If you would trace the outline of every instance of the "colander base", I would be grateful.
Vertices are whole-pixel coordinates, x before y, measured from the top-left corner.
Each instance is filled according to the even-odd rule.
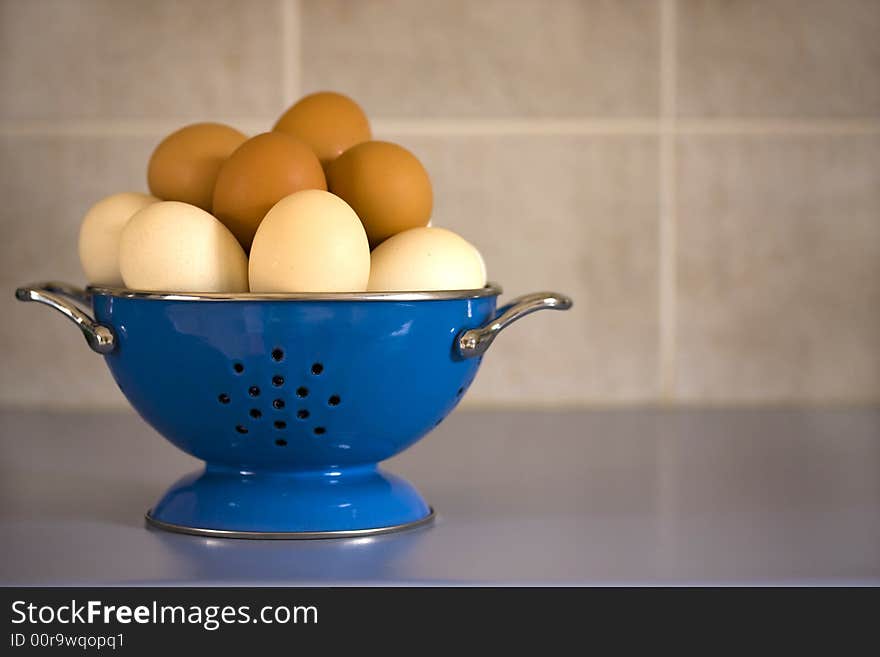
[[[207,466],[204,470],[188,475],[177,482],[147,514],[147,520],[151,525],[164,530],[208,536],[236,538],[341,538],[397,531],[428,523],[433,517],[433,512],[415,488],[402,478],[372,466],[324,469],[320,471],[272,472],[255,473],[234,468]]]

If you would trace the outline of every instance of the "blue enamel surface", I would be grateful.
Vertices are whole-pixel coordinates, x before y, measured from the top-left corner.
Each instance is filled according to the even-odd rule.
[[[307,301],[303,300],[203,301],[116,297],[98,294],[92,299],[97,320],[114,328],[118,347],[105,359],[118,385],[140,415],[178,448],[208,463],[205,471],[179,481],[153,509],[153,516],[162,521],[192,527],[267,532],[346,530],[388,526],[417,520],[429,514],[428,507],[413,487],[403,480],[376,470],[375,464],[402,451],[429,432],[454,408],[476,375],[480,359],[462,360],[453,355],[454,338],[462,330],[483,324],[494,314],[496,297],[422,301]]]
[[[402,478],[375,468],[358,467],[312,472],[307,471],[291,472],[242,473],[232,469],[208,467],[203,471],[186,476],[176,483],[153,509],[150,515],[161,520],[176,519],[192,519],[184,525],[258,532],[271,531],[300,532],[380,528],[408,523],[426,517],[431,510],[414,487]]]

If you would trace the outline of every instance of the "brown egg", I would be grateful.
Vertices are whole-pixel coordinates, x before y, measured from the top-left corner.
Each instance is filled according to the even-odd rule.
[[[197,123],[185,127],[169,135],[157,146],[150,159],[147,176],[149,188],[152,194],[160,199],[186,202],[211,212],[214,186],[219,169],[228,156],[247,139],[245,135],[231,127],[216,123]]]
[[[328,187],[330,191],[344,199],[355,211],[363,222],[372,248],[388,237],[404,230],[427,225],[431,215],[433,199],[431,182],[425,169],[414,155],[402,147],[392,143],[380,141],[370,141],[355,146],[345,152],[331,164],[327,171]]]
[[[367,118],[360,106],[347,96],[332,92],[319,92],[304,97],[286,111],[274,126],[273,130],[283,132],[298,138],[310,146],[326,169],[329,163],[350,147],[371,139],[371,129]]]
[[[213,214],[231,230],[245,249],[249,250],[258,226],[266,214],[279,200],[297,191],[308,189],[326,190],[326,180],[320,162],[308,146],[299,140],[285,133],[271,132],[258,135],[243,143],[224,163],[217,177],[213,198]]]

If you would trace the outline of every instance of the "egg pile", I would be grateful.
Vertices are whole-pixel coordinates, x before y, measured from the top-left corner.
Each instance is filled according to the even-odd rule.
[[[373,140],[369,120],[356,102],[339,93],[321,92],[304,97],[285,112],[270,131],[249,138],[232,127],[215,123],[193,123],[165,137],[152,153],[146,177],[151,194],[125,192],[102,199],[87,212],[79,231],[79,257],[90,284],[150,291],[239,293],[243,292],[302,293],[477,289],[486,284],[485,262],[475,247],[452,231],[429,226],[433,204],[432,184],[424,166],[412,153],[398,144]]]

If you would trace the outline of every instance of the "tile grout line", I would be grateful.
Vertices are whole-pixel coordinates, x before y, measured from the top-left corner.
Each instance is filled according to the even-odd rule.
[[[676,223],[676,77],[677,69],[676,18],[677,0],[662,0],[660,6],[660,52],[659,62],[660,94],[660,131],[658,149],[658,324],[658,406],[669,406],[675,403],[676,396],[677,322],[676,293],[677,244]],[[660,550],[668,551],[674,548],[675,538],[670,528],[675,525],[676,507],[674,500],[676,470],[673,453],[657,449],[658,475],[656,486],[658,513],[664,520],[657,537]]]
[[[660,11],[660,93],[661,97],[659,159],[658,257],[659,261],[658,282],[659,289],[658,296],[659,393],[661,401],[675,399],[677,348],[677,271],[676,158],[676,0],[663,0]]]
[[[185,125],[200,120],[192,117],[173,119],[122,119],[47,121],[36,120],[0,121],[0,135],[11,136],[90,137],[94,138],[117,137],[152,137],[163,136]],[[270,117],[256,118],[212,117],[200,119],[233,125],[246,132],[260,132],[270,129],[272,120]]]
[[[601,135],[637,135],[656,134],[660,129],[659,121],[655,118],[609,119],[439,119],[417,120],[385,119],[378,118],[371,122],[377,132],[411,135],[464,136],[477,135],[565,135],[578,134]]]
[[[291,34],[293,41],[291,45],[293,58],[295,63],[294,73],[294,77],[292,85],[294,93],[293,101],[296,101],[303,93],[302,75],[303,71],[302,58],[302,6],[300,0],[290,0],[291,4],[291,10],[294,16],[295,30]]]
[[[300,56],[299,47],[300,33],[299,4],[298,0],[279,0],[281,13],[282,51],[282,64],[281,68],[283,104],[285,108],[293,104],[300,93]]]
[[[748,399],[733,397],[726,399],[713,398],[708,400],[694,399],[677,400],[671,403],[648,397],[629,398],[617,400],[607,400],[592,398],[582,401],[573,400],[532,402],[489,400],[472,400],[468,397],[456,408],[464,412],[505,411],[578,413],[583,412],[611,412],[689,410],[700,410],[712,412],[726,412],[744,410],[756,412],[784,410],[831,411],[875,411],[880,402],[880,397],[864,397],[817,399],[813,398],[777,397],[762,399]],[[134,414],[130,404],[123,398],[113,402],[85,403],[64,402],[55,404],[27,398],[15,401],[8,398],[0,400],[0,412],[54,412],[77,413],[110,412],[125,414]]]
[[[679,135],[718,136],[799,136],[880,135],[880,119],[817,119],[813,120],[733,119],[671,119],[662,118],[606,119],[438,119],[418,120],[374,119],[372,123],[377,133],[423,136],[585,135],[594,136],[675,136]],[[94,137],[126,136],[131,137],[161,135],[193,121],[193,117],[170,119],[136,119],[0,120],[0,134],[8,136],[71,136]],[[268,117],[208,117],[204,119],[219,121],[255,131],[266,130],[274,118]],[[292,103],[299,93],[297,75],[292,73],[291,89]]]
[[[739,135],[743,136],[756,135],[821,135],[874,134],[880,133],[880,119],[871,118],[849,119],[740,119],[733,118],[719,119],[686,119],[676,118],[673,131],[677,135]]]

